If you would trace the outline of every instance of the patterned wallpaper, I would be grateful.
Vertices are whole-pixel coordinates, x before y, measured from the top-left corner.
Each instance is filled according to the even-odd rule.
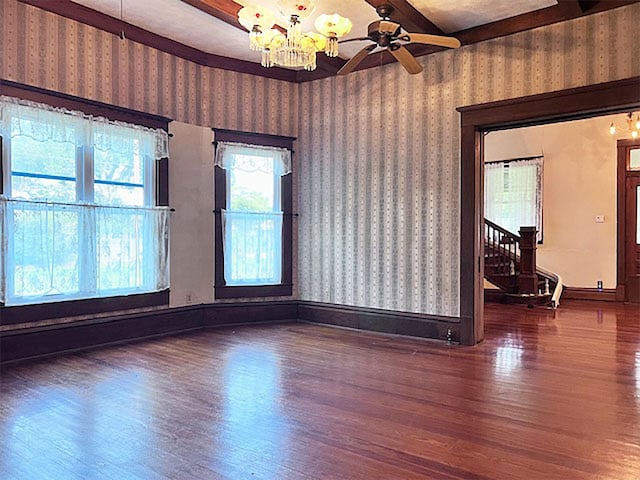
[[[411,77],[395,64],[301,85],[298,134],[299,174],[299,203],[299,273],[300,299],[449,316],[459,316],[459,116],[455,107],[510,98],[640,75],[640,56],[629,46],[636,43],[640,3],[618,9],[421,58],[425,72]]]
[[[6,79],[168,117],[186,123],[239,130],[285,135],[294,135],[296,126],[297,84],[202,66],[143,45],[120,38],[114,35],[13,0],[0,0],[0,77]]]
[[[0,77],[139,110],[167,116],[186,123],[232,129],[298,136],[295,159],[298,174],[294,187],[298,194],[299,299],[458,317],[459,313],[459,117],[456,107],[640,75],[640,57],[629,45],[636,43],[637,20],[640,16],[640,4],[420,58],[426,70],[420,75],[409,76],[396,64],[299,85],[201,66],[12,0],[0,0]]]

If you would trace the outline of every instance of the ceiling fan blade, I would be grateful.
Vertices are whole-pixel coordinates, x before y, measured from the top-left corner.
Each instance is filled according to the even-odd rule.
[[[428,44],[450,48],[458,48],[462,45],[459,40],[453,37],[416,33],[406,33],[399,37],[400,40],[414,43]]]
[[[423,71],[423,67],[408,50],[403,46],[398,46],[397,44],[393,44],[388,50],[396,59],[407,71],[410,74],[417,74]]]
[[[369,53],[371,51],[376,48],[377,44],[373,44],[363,48],[344,65],[337,73],[337,75],[345,75],[351,73],[364,59]]]

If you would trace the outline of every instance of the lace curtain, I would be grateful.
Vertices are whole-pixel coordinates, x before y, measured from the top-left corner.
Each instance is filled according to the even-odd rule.
[[[270,285],[282,283],[282,231],[283,215],[278,201],[280,193],[278,188],[264,205],[254,205],[258,210],[250,211],[226,210],[222,212],[223,232],[224,276],[227,285]],[[291,152],[285,148],[265,147],[235,143],[219,142],[216,148],[215,165],[225,169],[230,172],[247,174],[256,173],[265,174],[252,177],[259,183],[258,177],[262,179],[269,179],[272,188],[280,183],[273,180],[291,172]],[[227,206],[234,205],[236,198],[232,199],[229,185],[227,193]]]
[[[156,291],[168,288],[168,261],[169,209],[162,207],[149,208],[133,207],[106,207],[17,200],[0,198],[3,234],[2,251],[6,283],[0,292],[0,299],[10,304],[30,303]]]
[[[538,231],[538,241],[542,240],[542,187],[543,157],[533,159],[485,163],[485,185],[484,194],[486,218],[512,232],[517,234],[521,226],[535,226]]]
[[[113,178],[101,178],[103,185],[97,185],[96,178],[86,178],[75,171],[75,150],[71,147],[71,155],[63,158],[60,143],[85,148],[85,158],[92,162],[97,175],[98,153],[108,156],[122,176],[114,179],[122,183],[130,177],[140,184],[144,181],[127,170],[126,159],[132,165],[168,156],[168,136],[165,131],[94,117],[77,112],[0,95],[0,135],[14,140],[7,142],[16,162],[18,158],[24,163],[39,155],[45,159],[23,172],[11,172],[13,192],[12,198],[0,197],[0,226],[2,243],[0,247],[0,300],[12,305],[131,294],[163,290],[168,287],[168,258],[169,212],[165,207],[145,208],[143,195],[149,191],[151,174],[140,189],[145,191],[140,194],[134,191],[137,186],[104,185]],[[98,200],[100,191],[116,202]],[[14,188],[19,182],[26,182],[23,189]],[[89,190],[97,195],[83,196]],[[51,154],[42,156],[42,150]]]
[[[156,159],[168,157],[168,133],[161,129],[152,129],[145,127],[88,115],[81,112],[54,107],[48,105],[0,95],[0,135],[8,137],[23,135],[40,142],[71,143],[78,145],[90,145],[99,150],[125,154],[132,151]]]
[[[223,241],[224,263],[224,274],[227,285],[257,285],[280,284],[282,276],[282,213],[255,213],[223,211],[223,227],[224,237]]]
[[[214,164],[224,169],[238,169],[249,172],[258,170],[282,176],[291,172],[291,151],[285,148],[270,147],[228,142],[218,142],[215,151],[215,155]]]

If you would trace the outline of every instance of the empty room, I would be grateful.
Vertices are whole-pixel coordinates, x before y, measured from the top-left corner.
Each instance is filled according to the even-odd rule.
[[[589,479],[633,480],[640,477],[640,56],[638,52],[639,0],[266,0],[0,0],[0,479],[302,479]]]

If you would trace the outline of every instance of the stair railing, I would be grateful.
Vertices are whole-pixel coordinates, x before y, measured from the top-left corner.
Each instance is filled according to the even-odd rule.
[[[519,273],[519,245],[521,240],[519,236],[490,221],[485,218],[485,247],[488,251],[487,255],[491,256],[494,273],[500,275],[516,277]]]

